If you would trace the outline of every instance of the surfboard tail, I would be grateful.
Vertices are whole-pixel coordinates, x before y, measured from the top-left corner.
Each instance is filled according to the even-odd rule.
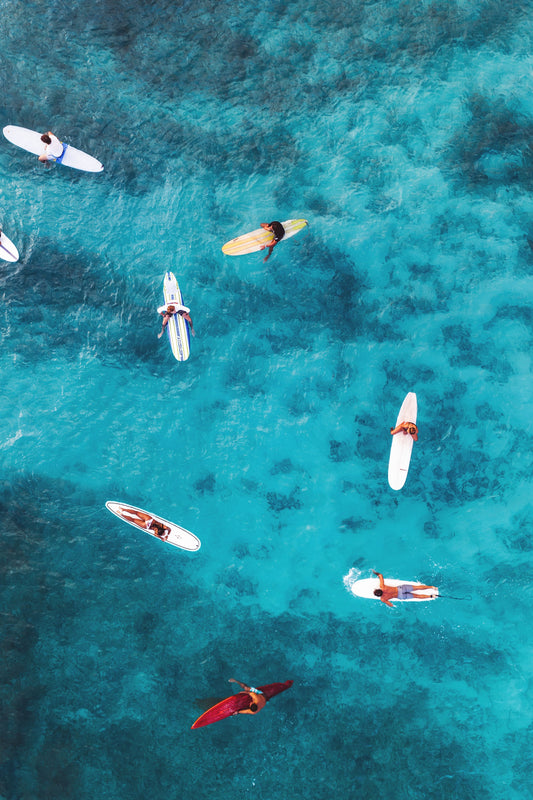
[[[242,692],[225,699],[209,709],[198,718],[190,728],[193,729],[205,726],[226,718],[248,708],[250,704],[250,695],[246,692]]]

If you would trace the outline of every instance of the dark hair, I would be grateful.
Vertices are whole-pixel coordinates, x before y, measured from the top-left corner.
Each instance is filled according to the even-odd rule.
[[[51,144],[51,139],[49,135],[45,133],[41,137],[41,141],[45,143],[46,144]]]
[[[250,706],[250,710],[254,712],[258,710],[258,707],[256,703],[254,701]]]
[[[380,597],[384,594],[383,593],[382,589],[379,588],[374,590],[374,595],[378,597]]]

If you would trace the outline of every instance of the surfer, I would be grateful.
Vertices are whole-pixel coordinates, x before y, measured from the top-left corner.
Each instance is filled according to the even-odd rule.
[[[250,703],[249,707],[235,712],[236,713],[256,714],[266,705],[266,699],[262,691],[256,688],[247,686],[247,685],[235,679],[229,679],[229,682],[238,684],[243,690],[249,694],[250,699]]]
[[[45,146],[44,153],[39,156],[39,161],[46,162],[51,158],[58,159],[63,155],[63,145],[59,139],[50,131],[41,135],[41,140]]]
[[[185,319],[189,324],[192,335],[195,336],[192,319],[190,315],[190,309],[182,305],[176,304],[168,304],[157,309],[158,313],[163,317],[161,332],[157,335],[159,339],[163,334],[164,330],[172,316],[177,313]]]
[[[401,432],[405,435],[410,434],[415,442],[418,440],[418,429],[415,423],[404,421],[395,427],[390,429],[391,436]]]
[[[283,238],[285,234],[285,230],[280,221],[274,221],[270,223],[261,223],[261,227],[266,230],[270,231],[274,237],[274,241],[269,245],[265,245],[260,248],[263,249],[268,248],[269,251],[267,255],[264,259],[264,262],[266,262],[270,256],[275,245]]]
[[[373,594],[390,607],[394,608],[390,600],[395,598],[399,600],[427,600],[429,596],[416,594],[422,590],[433,589],[438,595],[438,588],[433,586],[425,585],[420,585],[404,584],[394,587],[385,585],[382,574],[372,570],[379,579],[380,584],[380,588],[374,590]]]
[[[172,530],[158,521],[152,519],[151,522],[147,522],[146,526],[146,530],[153,534],[157,537],[165,541],[167,540]]]
[[[127,507],[121,509],[124,518],[130,521],[153,534],[163,540],[167,540],[172,530],[155,519],[145,512]]]
[[[243,690],[217,703],[202,714],[192,725],[193,729],[205,726],[238,714],[255,714],[262,709],[269,700],[293,686],[293,681],[289,680],[282,683],[275,683],[262,686],[258,688],[251,687],[234,679],[230,679],[230,682],[238,684]]]

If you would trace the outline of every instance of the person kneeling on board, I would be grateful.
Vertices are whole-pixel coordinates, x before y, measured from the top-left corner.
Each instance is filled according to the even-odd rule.
[[[190,309],[182,305],[174,304],[168,304],[157,309],[158,313],[163,317],[162,328],[161,332],[157,335],[159,339],[163,334],[164,330],[172,316],[177,313],[185,318],[189,323],[192,335],[195,336],[192,320],[190,314]]]
[[[264,262],[266,262],[270,256],[275,245],[283,238],[285,234],[285,230],[280,221],[274,221],[270,223],[261,223],[261,227],[271,232],[274,236],[274,240],[270,245],[265,245],[260,249],[269,249],[268,255],[264,258]]]
[[[404,421],[394,428],[390,429],[391,436],[401,432],[405,435],[410,434],[415,442],[418,440],[418,429],[415,423]]]
[[[420,585],[404,584],[394,587],[386,585],[382,574],[372,570],[379,579],[380,584],[380,588],[374,590],[373,594],[390,607],[394,608],[390,600],[395,598],[399,600],[428,600],[427,595],[420,595],[416,593],[422,590],[433,589],[438,594],[437,587],[426,585]]]
[[[254,714],[259,712],[266,704],[266,699],[261,691],[254,687],[250,687],[235,679],[229,679],[229,682],[238,684],[243,690],[249,694],[250,698],[250,704],[249,708],[238,711],[237,713],[244,714]]]
[[[50,131],[41,135],[41,140],[45,146],[44,153],[38,157],[40,162],[46,162],[51,158],[58,160],[63,155],[64,147],[60,140]]]

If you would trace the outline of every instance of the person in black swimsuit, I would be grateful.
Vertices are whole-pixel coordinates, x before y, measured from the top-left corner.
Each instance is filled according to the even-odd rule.
[[[274,221],[270,223],[261,223],[261,227],[271,232],[274,236],[274,240],[270,245],[265,245],[260,249],[264,249],[268,247],[269,251],[267,255],[264,259],[264,262],[266,262],[270,256],[274,247],[285,235],[285,231],[282,224],[278,221]]]

